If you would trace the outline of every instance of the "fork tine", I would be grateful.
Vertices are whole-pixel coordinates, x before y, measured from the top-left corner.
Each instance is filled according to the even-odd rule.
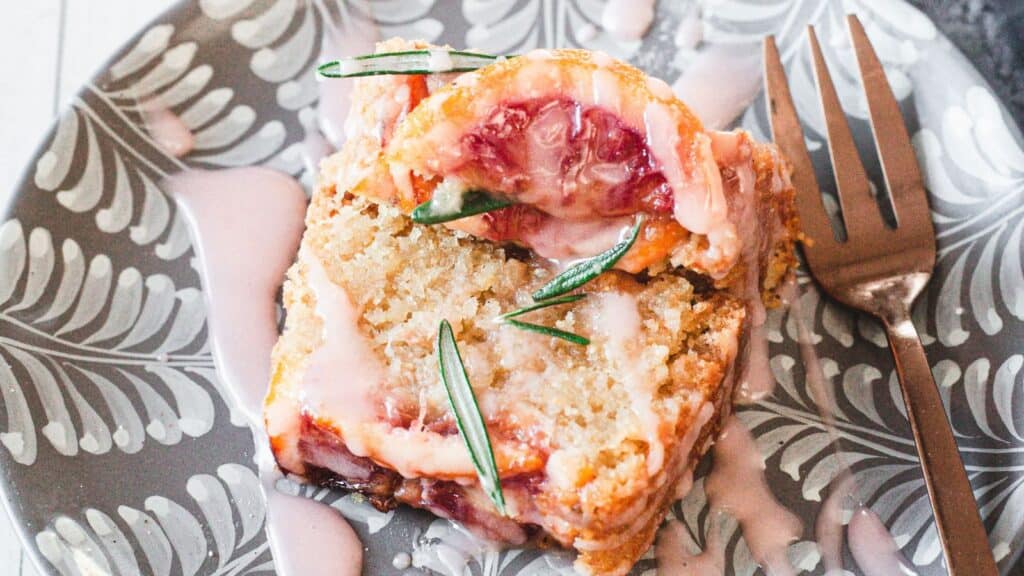
[[[808,26],[808,37],[813,56],[815,76],[828,133],[828,145],[835,180],[842,209],[842,215],[849,239],[854,240],[880,231],[884,225],[876,203],[871,193],[870,185],[845,115],[838,97],[813,26]]]
[[[885,180],[895,211],[899,228],[934,236],[927,198],[917,161],[900,109],[885,75],[884,70],[858,18],[852,14],[847,17],[849,30],[860,70],[869,109],[873,133]]]
[[[773,140],[792,164],[792,182],[796,192],[796,204],[803,231],[813,242],[804,244],[804,252],[812,268],[836,243],[830,222],[825,210],[813,166],[805,144],[804,135],[792,98],[784,69],[773,36],[767,36],[764,41],[763,51],[765,86]]]

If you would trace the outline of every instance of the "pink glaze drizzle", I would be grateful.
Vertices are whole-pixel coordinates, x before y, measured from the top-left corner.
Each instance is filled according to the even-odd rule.
[[[775,382],[770,366],[769,345],[765,326],[761,324],[752,327],[748,339],[746,360],[734,396],[735,402],[739,404],[752,404],[770,396],[774,390]]]
[[[337,511],[319,502],[307,498],[285,494],[268,485],[263,489],[267,499],[267,531],[277,573],[282,576],[360,576],[362,565],[362,544],[351,527]]]
[[[853,478],[849,473],[845,473],[833,482],[833,487],[819,509],[815,524],[815,536],[824,567],[826,576],[837,576],[843,574],[842,566],[843,526],[849,513],[855,485]]]
[[[916,576],[917,572],[901,553],[894,539],[877,514],[861,504],[856,493],[857,485],[853,476],[847,469],[833,483],[833,488],[819,510],[815,526],[815,533],[826,576],[839,576],[845,573],[842,560],[843,538],[843,526],[847,524],[846,537],[852,556],[865,576]]]
[[[655,0],[608,0],[604,6],[601,17],[602,27],[611,35],[620,41],[637,42],[643,39],[651,25],[654,18]]]
[[[731,124],[749,105],[761,89],[760,51],[757,46],[717,44],[702,50],[696,60],[688,66],[673,85],[674,92],[687,104],[709,129],[721,129]],[[722,78],[729,78],[728,82],[723,82]]]
[[[316,311],[322,322],[320,347],[311,355],[304,379],[300,401],[302,411],[309,415],[330,414],[339,434],[344,437],[346,448],[357,456],[371,457],[408,478],[444,474],[472,478],[476,476],[470,457],[461,438],[455,435],[445,436],[420,428],[397,428],[379,418],[376,391],[386,375],[384,366],[358,325],[359,313],[344,288],[331,280],[316,254],[301,253],[300,261],[307,264],[306,279],[316,298]],[[430,454],[431,458],[423,459],[422,454]]]
[[[713,576],[726,574],[725,549],[718,529],[716,525],[720,520],[721,514],[712,510],[709,520],[710,525],[704,549],[699,552],[690,552],[696,547],[684,524],[674,519],[661,529],[655,547],[655,555],[657,562],[659,576]]]
[[[145,128],[159,148],[171,155],[178,158],[184,157],[193,149],[195,142],[194,135],[185,123],[179,117],[155,100],[151,100],[140,104],[139,108]]]
[[[277,339],[275,297],[297,249],[302,230],[306,201],[303,189],[291,177],[265,168],[241,168],[214,172],[190,171],[169,178],[163,186],[177,201],[190,225],[201,271],[208,308],[211,343],[220,378],[226,382],[236,404],[251,421],[259,421],[263,397],[269,380],[271,350]]]
[[[766,573],[776,576],[796,575],[796,571],[789,562],[786,553],[789,544],[798,539],[802,532],[802,525],[799,519],[777,501],[768,486],[764,474],[764,461],[750,433],[739,419],[733,415],[728,421],[714,447],[714,461],[712,471],[705,481],[705,491],[713,509],[725,511],[739,522],[746,542],[755,561],[765,569]]]
[[[852,555],[865,576],[916,576],[916,572],[903,556],[893,538],[879,517],[871,510],[861,507],[851,517],[848,527],[848,541]]]
[[[170,177],[162,185],[176,200],[190,226],[206,298],[211,346],[218,374],[235,406],[242,412],[252,429],[257,450],[256,460],[267,507],[266,528],[278,571],[282,576],[358,576],[361,571],[361,544],[353,531],[337,512],[310,500],[278,492],[273,484],[283,476],[274,461],[262,423],[261,406],[270,374],[270,354],[277,337],[274,298],[297,249],[302,231],[306,200],[302,187],[289,176],[263,168],[243,168],[212,172],[192,171]]]
[[[358,326],[358,313],[345,290],[330,280],[319,259],[315,254],[304,254],[300,259],[308,263],[307,280],[316,297],[316,310],[322,321],[322,345],[311,355],[304,379],[304,404],[313,414],[324,413],[339,415],[352,422],[373,421],[375,414],[371,393],[383,379],[383,369]],[[366,455],[366,447],[362,446],[354,432],[347,431],[346,440],[348,449],[358,456]]]

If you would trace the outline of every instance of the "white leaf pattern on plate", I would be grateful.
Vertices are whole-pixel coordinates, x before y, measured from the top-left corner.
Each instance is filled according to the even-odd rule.
[[[211,358],[205,351],[205,314],[200,293],[194,288],[176,290],[170,277],[159,273],[146,277],[131,266],[115,272],[110,257],[99,253],[89,260],[73,239],[63,242],[61,262],[57,263],[51,231],[37,227],[27,234],[19,220],[9,220],[0,227],[0,259],[4,272],[0,286],[0,375],[8,424],[0,440],[19,464],[32,464],[37,457],[36,422],[40,432],[57,452],[68,457],[83,452],[102,455],[115,446],[129,454],[141,451],[146,434],[163,444],[177,444],[183,434],[196,438],[211,431],[216,416],[210,390],[221,391],[213,371]],[[32,384],[45,418],[33,419],[20,381]],[[56,286],[48,298],[42,289]],[[170,403],[159,390],[170,395]]]
[[[143,510],[123,505],[116,508],[116,516],[94,508],[84,508],[84,518],[65,515],[55,517],[44,530],[34,536],[41,553],[62,576],[76,576],[80,574],[118,574],[122,576],[135,576],[146,573],[165,576],[170,574],[172,565],[177,564],[179,574],[190,576],[201,574],[220,576],[255,573],[272,569],[267,542],[254,542],[253,537],[263,525],[264,515],[261,501],[250,496],[259,493],[259,482],[253,470],[239,464],[224,464],[218,468],[217,475],[197,474],[188,479],[185,489],[192,502],[184,505],[159,495],[144,498]],[[238,534],[235,523],[242,524],[242,533]]]

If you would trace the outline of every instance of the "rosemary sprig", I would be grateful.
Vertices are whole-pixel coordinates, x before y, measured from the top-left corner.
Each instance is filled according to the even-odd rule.
[[[517,328],[565,340],[583,346],[589,345],[590,340],[582,336],[555,328],[512,319],[525,314],[549,307],[576,302],[586,297],[586,294],[575,294],[547,300],[510,312],[501,315],[496,318],[497,322],[505,323]]]
[[[625,239],[606,251],[576,264],[567,269],[532,294],[533,301],[540,302],[564,294],[579,287],[595,278],[612,267],[620,258],[626,254],[633,245],[638,237],[643,224],[643,217],[641,214]]]
[[[497,319],[503,321],[523,315],[531,312],[549,307],[576,302],[585,298],[588,294],[579,294],[569,295],[542,301],[526,307],[500,315]]]
[[[552,327],[545,326],[521,321],[513,319],[509,319],[505,321],[510,325],[520,329],[541,334],[560,339],[582,346],[586,346],[590,344],[590,340],[588,338]]]
[[[469,190],[462,193],[461,204],[457,210],[451,210],[436,203],[434,198],[430,199],[416,207],[411,213],[412,221],[421,224],[437,224],[457,220],[463,218],[496,210],[515,204],[511,199],[482,190]]]
[[[452,328],[447,320],[442,320],[438,331],[437,349],[441,378],[460,433],[469,451],[471,459],[481,483],[482,488],[503,516],[507,513],[492,446],[486,427],[454,338]]]
[[[413,50],[370,54],[326,62],[318,67],[318,73],[325,78],[348,78],[366,76],[397,74],[427,74],[445,72],[465,72],[475,70],[495,62],[500,57],[493,55],[466,51],[442,50]]]

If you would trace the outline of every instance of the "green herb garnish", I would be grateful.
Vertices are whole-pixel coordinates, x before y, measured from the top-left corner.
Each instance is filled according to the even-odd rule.
[[[515,204],[511,199],[482,190],[469,190],[462,193],[461,203],[457,210],[451,210],[437,204],[433,198],[419,205],[412,211],[411,216],[413,221],[420,224],[438,224],[456,220],[500,209]]]
[[[567,269],[532,294],[532,298],[538,302],[559,296],[577,288],[590,281],[609,269],[632,247],[639,235],[643,222],[643,216],[640,216],[625,239],[606,251],[576,264]]]
[[[580,345],[589,345],[590,340],[582,336],[555,328],[512,319],[525,314],[549,307],[576,302],[586,297],[586,294],[575,294],[547,300],[498,316],[497,321],[506,323],[517,328],[558,338]]]
[[[582,336],[555,328],[511,319],[505,321],[510,325],[520,329],[541,334],[560,339],[579,345],[586,346],[590,344],[590,340]]]
[[[497,320],[502,321],[513,318],[538,310],[553,306],[576,302],[585,298],[588,294],[574,294],[546,300],[517,310],[500,315]]]
[[[495,62],[500,57],[493,55],[464,51],[428,50],[413,50],[371,54],[327,62],[318,67],[318,73],[325,78],[348,78],[365,76],[403,74],[416,75],[449,72],[467,72],[486,66]],[[440,67],[438,61],[431,61],[439,56],[443,59],[440,63],[445,65]]]
[[[441,378],[460,433],[469,451],[472,462],[480,480],[482,488],[503,516],[506,515],[505,503],[492,447],[486,427],[454,338],[452,328],[447,320],[442,320],[438,331],[437,349]]]

